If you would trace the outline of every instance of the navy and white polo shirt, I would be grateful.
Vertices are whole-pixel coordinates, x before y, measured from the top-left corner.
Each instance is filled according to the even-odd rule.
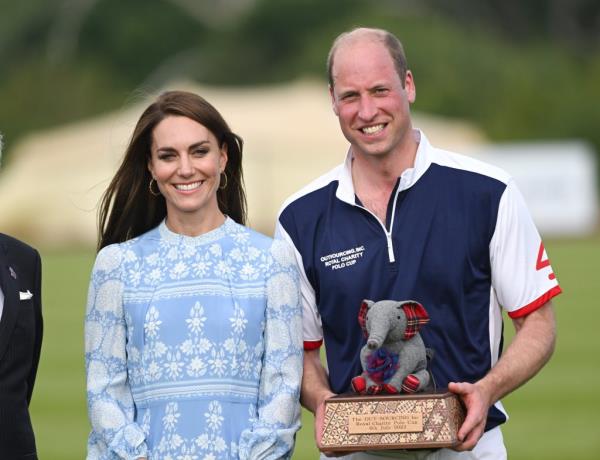
[[[561,291],[548,260],[542,241],[514,181],[502,170],[474,159],[432,147],[422,132],[414,167],[405,171],[400,178],[388,206],[388,222],[384,225],[360,203],[355,195],[351,175],[351,155],[340,165],[307,186],[284,203],[277,222],[276,234],[289,241],[295,249],[301,278],[303,303],[303,328],[305,349],[316,349],[325,341],[331,391],[341,393],[349,390],[351,378],[361,373],[359,354],[364,341],[357,317],[362,299],[413,299],[423,304],[432,320],[420,331],[425,344],[435,352],[431,370],[439,387],[445,387],[449,381],[474,382],[482,378],[497,361],[502,350],[502,307],[513,318],[523,316],[540,307]],[[503,422],[508,418],[498,402],[489,412],[487,430]]]

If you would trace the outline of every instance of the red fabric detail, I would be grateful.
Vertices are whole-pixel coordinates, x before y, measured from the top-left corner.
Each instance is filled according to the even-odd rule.
[[[364,394],[366,391],[366,379],[361,376],[357,376],[352,379],[351,384],[353,391],[360,394]]]
[[[366,327],[366,319],[368,310],[368,306],[367,302],[363,300],[360,307],[358,315],[358,322],[363,332],[364,337],[366,338],[368,337],[368,333]]]
[[[389,384],[384,384],[383,386],[383,390],[385,393],[392,394],[396,394],[400,392],[393,386]]]
[[[413,374],[409,374],[404,380],[402,384],[402,391],[406,393],[415,393],[418,389],[420,382],[419,378],[417,377]]]
[[[542,260],[543,255],[545,250],[543,242],[541,242],[540,245],[536,262],[536,270],[539,270],[538,271],[542,269],[550,266],[550,262],[549,258]],[[548,276],[549,280],[553,280],[556,278],[553,272],[551,272]]]
[[[381,385],[371,385],[371,386],[367,388],[367,394],[371,394],[373,395],[381,393],[383,388],[382,387]]]
[[[554,297],[562,292],[561,286],[555,286],[537,299],[525,306],[517,310],[508,313],[509,317],[513,318],[517,318],[525,316],[536,310],[541,307]]]
[[[389,349],[382,347],[370,353],[367,357],[367,366],[363,369],[373,381],[378,384],[382,384],[390,380],[396,372],[398,368],[399,355],[390,351]]]
[[[550,261],[547,257],[545,260],[542,260],[543,254],[545,250],[543,242],[541,242],[540,245],[536,262],[536,270],[540,270],[548,266],[550,266]]]
[[[321,340],[315,341],[304,341],[304,350],[310,351],[313,350],[320,348],[323,342],[322,338]]]
[[[407,325],[403,339],[407,340],[415,336],[421,327],[429,322],[429,315],[423,306],[417,302],[409,301],[411,302],[406,302],[401,305],[405,313],[407,320]]]

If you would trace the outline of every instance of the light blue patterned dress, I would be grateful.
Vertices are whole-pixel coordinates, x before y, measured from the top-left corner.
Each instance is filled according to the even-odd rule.
[[[135,459],[142,457],[159,460],[244,459],[290,459],[296,431],[300,428],[299,393],[302,369],[302,325],[298,283],[292,252],[284,242],[271,239],[227,219],[221,227],[198,237],[188,237],[171,232],[163,222],[156,228],[130,241],[105,247],[99,252],[94,266],[89,290],[85,329],[88,410],[92,427],[88,442],[88,459]]]

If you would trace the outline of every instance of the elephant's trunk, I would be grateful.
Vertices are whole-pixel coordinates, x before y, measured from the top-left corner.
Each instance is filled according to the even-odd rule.
[[[369,339],[367,342],[367,345],[369,349],[373,350],[379,348],[381,342],[377,342],[379,341]]]
[[[373,322],[371,324],[371,329],[367,341],[367,345],[369,349],[377,349],[381,347],[386,339],[388,334],[389,326],[388,322],[384,321],[377,322],[379,323]]]
[[[389,320],[386,308],[381,308],[377,309],[373,309],[368,313],[371,317],[369,323],[369,336],[367,339],[367,347],[372,350],[382,347],[390,331],[390,327],[393,327],[393,322]]]

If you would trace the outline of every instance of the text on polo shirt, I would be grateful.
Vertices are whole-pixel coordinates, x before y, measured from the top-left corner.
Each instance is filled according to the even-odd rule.
[[[321,257],[320,260],[324,265],[332,270],[336,270],[351,266],[357,263],[357,259],[361,259],[365,250],[364,246],[357,246],[359,247],[354,247],[341,251],[329,254]]]

